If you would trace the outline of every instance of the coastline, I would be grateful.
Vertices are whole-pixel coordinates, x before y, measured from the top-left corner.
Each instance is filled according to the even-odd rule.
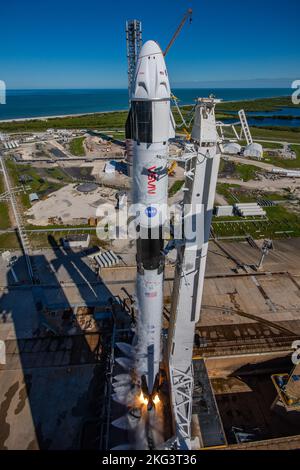
[[[0,123],[24,122],[33,121],[47,121],[53,119],[73,118],[87,116],[93,116],[124,112],[128,112],[128,107],[123,106],[127,106],[128,100],[127,98],[125,104],[122,98],[119,103],[120,107],[119,109],[110,109],[111,107],[107,99],[105,106],[107,110],[80,112],[65,112],[59,112],[56,114],[39,115],[36,108],[36,116],[34,115],[22,117],[18,117],[18,111],[14,110],[15,117],[9,117],[3,108],[4,117],[0,119]],[[254,102],[258,100],[264,100],[280,98],[287,98],[289,95],[286,90],[280,90],[282,94],[272,94],[272,96],[268,96],[268,92],[271,90],[265,89],[265,96],[247,97],[243,98],[242,96],[237,97],[227,96],[225,92],[225,97],[222,101],[227,104],[229,103],[248,102]],[[180,107],[193,106],[195,102],[194,96],[189,95],[181,98],[179,102],[181,101]],[[23,103],[23,114],[26,114],[26,112],[30,107],[30,103]],[[43,101],[40,106],[40,111],[43,112],[43,106],[46,112],[47,102],[44,106]],[[198,89],[198,96],[203,96],[204,89],[202,90]],[[181,89],[174,89],[175,94],[178,90],[186,92],[191,90]],[[112,102],[112,107],[118,105],[116,102]],[[76,95],[73,96],[76,103]],[[221,92],[225,91],[220,89]],[[82,103],[78,106],[81,107]],[[236,91],[238,90],[232,89]],[[73,105],[74,101],[72,101]]]
[[[0,123],[20,122],[35,121],[47,121],[51,119],[58,119],[88,116],[101,115],[124,112],[128,112],[128,109],[115,109],[117,110],[105,111],[92,112],[80,113],[69,114],[55,115],[44,116],[30,117],[18,118],[4,119],[0,119]],[[282,98],[277,96],[272,97],[262,98],[256,98],[237,100],[229,100],[227,101],[223,100],[222,102],[226,103],[253,102],[263,99],[269,99]],[[194,102],[189,104],[185,104],[178,107],[182,108],[189,106],[193,106]]]
[[[120,110],[104,111],[95,112],[87,113],[80,113],[70,114],[58,115],[42,116],[34,117],[20,118],[4,119],[0,119],[0,123],[18,122],[35,121],[37,120],[42,121],[44,120],[47,121],[50,119],[59,119],[66,118],[79,117],[86,116],[99,115],[115,113],[124,112],[128,112],[128,109],[118,109]]]

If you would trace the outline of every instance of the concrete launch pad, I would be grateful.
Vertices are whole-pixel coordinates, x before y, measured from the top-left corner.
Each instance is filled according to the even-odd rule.
[[[105,364],[105,354],[97,355],[96,350],[92,351],[83,336],[79,337],[31,339],[18,341],[12,340],[6,342],[7,356],[7,364],[0,366],[0,449],[26,449],[30,450],[41,449],[61,449],[96,448],[99,443],[99,430],[101,426],[101,412],[103,404]]]
[[[0,447],[12,449],[38,448],[61,449],[95,448],[104,442],[107,416],[101,413],[106,394],[103,388],[107,369],[106,350],[95,352],[98,341],[90,341],[99,333],[91,333],[78,325],[75,336],[45,336],[40,324],[41,317],[37,302],[40,298],[51,312],[71,309],[75,312],[83,306],[98,307],[99,317],[111,309],[111,298],[130,307],[130,297],[133,293],[135,276],[134,253],[128,246],[120,247],[119,254],[128,265],[102,269],[99,280],[87,257],[79,251],[68,256],[56,250],[36,252],[34,261],[42,283],[34,289],[27,285],[26,270],[21,256],[14,265],[14,270],[25,283],[16,285],[5,263],[0,257],[0,338],[6,341],[8,360],[6,366],[0,366]],[[254,265],[260,252],[246,243],[210,243],[201,319],[197,326],[194,358],[204,358],[207,375],[216,405],[210,409],[213,416],[220,421],[224,431],[222,448],[228,443],[229,447],[254,446],[253,442],[237,443],[232,426],[248,432],[262,448],[277,444],[279,449],[292,444],[300,433],[297,422],[292,415],[286,415],[287,426],[280,425],[282,418],[278,410],[270,410],[276,392],[270,379],[273,373],[290,373],[291,365],[292,341],[300,337],[299,287],[300,265],[300,240],[275,241],[275,250],[265,259],[264,272],[239,268],[237,264]],[[168,264],[166,269],[164,327],[168,327],[168,311],[174,272],[173,264]],[[101,342],[110,348],[112,323],[108,320],[99,320]],[[200,433],[197,421],[205,411],[205,406],[197,395],[199,409],[195,408],[193,426],[200,441]],[[62,316],[53,317],[53,322],[61,326]],[[85,282],[74,265],[84,274]],[[126,325],[121,321],[119,327]]]

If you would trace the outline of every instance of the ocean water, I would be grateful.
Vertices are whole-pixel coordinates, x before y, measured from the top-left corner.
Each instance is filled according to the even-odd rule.
[[[252,116],[261,116],[265,118],[270,118],[274,116],[278,117],[279,116],[295,118],[300,118],[300,106],[298,107],[285,107],[270,111],[247,111],[247,115],[249,119]],[[231,115],[235,115],[238,113],[231,111],[226,111],[226,113]]]
[[[266,117],[263,119],[259,119],[251,118],[251,116],[248,116],[247,119],[249,126],[263,127],[270,126],[277,126],[286,127],[284,126],[293,127],[300,127],[300,119],[280,119],[276,118]],[[237,122],[238,118],[236,119],[223,119],[222,121],[227,124],[233,124]]]
[[[0,120],[62,115],[89,113],[119,110],[123,110],[128,108],[128,93],[127,89],[101,89],[95,90],[90,89],[86,90],[7,90],[7,105],[0,105]],[[179,99],[180,105],[189,104],[193,104],[195,99],[200,96],[207,96],[212,93],[218,98],[228,101],[236,101],[246,99],[262,98],[291,95],[291,89],[277,89],[273,88],[267,89],[233,89],[229,88],[223,89],[175,89],[171,90]]]
[[[277,110],[260,112],[252,111],[247,111],[247,116],[248,124],[251,126],[265,127],[266,126],[279,126],[300,127],[300,106],[298,107],[284,107]],[[224,119],[223,121],[229,124],[234,123],[237,121],[236,117],[231,119]],[[227,113],[236,116],[237,112],[229,112]],[[258,119],[253,116],[262,117],[265,119]],[[283,117],[288,117],[289,119],[285,118]],[[282,116],[282,118],[279,117]]]

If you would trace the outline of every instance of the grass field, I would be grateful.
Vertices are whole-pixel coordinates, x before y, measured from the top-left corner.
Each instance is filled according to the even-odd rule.
[[[178,180],[173,183],[174,184],[170,187],[169,192],[169,197],[171,197],[175,195],[183,186],[185,181],[183,180]]]
[[[44,131],[50,128],[59,129],[63,128],[72,129],[94,129],[103,130],[112,134],[116,137],[124,138],[124,133],[123,131],[127,117],[127,111],[117,111],[115,112],[99,113],[88,115],[58,118],[50,118],[46,120],[40,120],[34,119],[27,121],[0,122],[0,131],[13,132],[27,132]],[[231,111],[235,112],[242,108],[246,111],[275,111],[283,107],[294,107],[290,97],[279,97],[245,101],[233,102],[223,102],[217,106],[217,120],[229,118],[231,116],[225,113]],[[278,127],[257,127],[253,126],[251,129],[253,137],[263,139],[278,140],[286,142],[291,142],[300,143],[300,122],[299,127],[295,128],[282,126]],[[181,106],[181,112],[189,125],[192,106]],[[175,119],[177,124],[181,123],[181,119],[175,107],[173,110]],[[82,150],[80,143],[76,143],[74,151],[81,152]],[[182,126],[178,131],[182,130]]]
[[[264,170],[254,165],[248,164],[244,164],[233,162],[228,162],[221,158],[219,170],[219,174],[224,177],[224,175],[234,178],[239,178],[246,182],[255,179],[258,173],[263,173]]]
[[[283,142],[300,143],[300,127],[296,128],[286,127],[287,128],[274,126],[273,128],[265,127],[251,127],[251,132],[254,139],[271,140]]]
[[[266,140],[288,143],[296,143],[300,144],[300,126],[295,128],[289,127],[281,127],[275,126],[271,128],[269,127],[257,127],[253,126],[250,128],[252,136],[254,140]],[[231,128],[227,128],[224,133],[226,138],[236,138]],[[262,146],[271,148],[272,143],[266,142],[262,142]],[[238,133],[240,133],[240,126],[235,126]],[[241,141],[240,144],[245,145],[245,141]],[[275,145],[279,145],[275,142],[274,146]]]
[[[283,144],[279,142],[261,142],[262,145],[265,150],[265,148],[270,149],[281,149],[283,148]],[[248,143],[244,140],[242,140],[238,143],[242,146],[246,146],[247,144]]]
[[[224,183],[217,183],[217,193],[223,196],[229,204],[233,204],[237,202],[238,196],[237,197],[238,191],[241,187],[240,185],[235,185]]]
[[[10,233],[1,234],[0,232],[0,250],[7,250],[20,249],[20,244],[17,236],[15,232],[8,232]]]
[[[125,131],[118,131],[120,130],[112,132],[112,135],[114,139],[121,140],[123,141],[125,138]]]
[[[100,113],[89,115],[78,116],[58,118],[52,118],[45,120],[39,120],[35,119],[27,121],[16,121],[1,123],[0,121],[0,130],[10,132],[20,132],[43,131],[47,130],[49,128],[60,129],[64,128],[69,129],[115,129],[124,128],[127,116],[127,112],[118,111],[120,112]]]
[[[31,232],[29,234],[31,245],[33,249],[38,249],[52,246],[53,242],[53,239],[58,246],[61,246],[61,239],[67,236],[69,234],[65,231],[57,232],[51,232],[51,228],[48,233],[44,232],[35,232],[37,233]],[[95,231],[89,231],[91,239],[90,246],[97,246],[101,247],[105,249],[109,247],[109,243],[103,240],[99,240],[96,233],[96,228]],[[74,233],[86,233],[79,230]],[[52,241],[48,240],[51,235]]]
[[[236,102],[222,102],[216,106],[217,111],[238,111],[243,108],[246,111],[256,111],[260,112],[269,111],[277,111],[284,107],[297,107],[293,104],[290,96],[287,97],[265,98],[253,100],[248,100]]]
[[[27,209],[31,207],[31,204],[29,200],[29,193],[35,192],[42,198],[51,193],[59,189],[64,186],[64,183],[58,182],[49,181],[45,178],[41,176],[33,166],[29,165],[17,165],[13,159],[6,159],[6,166],[10,176],[13,186],[20,186],[19,177],[23,175],[31,178],[31,181],[24,185],[31,188],[22,193],[18,196],[24,208]],[[63,173],[59,171],[59,176],[64,179]]]
[[[289,212],[284,206],[278,206],[265,208],[267,215],[267,219],[257,220],[259,218],[254,218],[255,220],[248,220],[240,218],[214,218],[212,224],[213,232],[216,237],[241,237],[250,235],[255,239],[269,238],[274,239],[300,236],[300,219],[296,214]]]
[[[256,190],[244,189],[239,185],[235,185],[224,183],[217,183],[217,193],[223,196],[227,200],[228,204],[234,204],[237,202],[255,202],[259,199],[264,199],[274,201],[283,201],[291,199],[291,194],[287,191],[283,193],[269,192],[265,192],[260,190]]]
[[[84,143],[85,137],[79,137],[72,140],[71,139],[70,146],[70,152],[75,156],[84,156],[86,155],[83,143]]]
[[[239,176],[242,180],[246,182],[252,180],[256,177],[256,173],[261,170],[255,166],[251,165],[241,164],[235,164],[235,174]]]
[[[9,215],[9,207],[7,202],[4,202],[0,201],[0,230],[4,230],[10,228],[11,225]],[[0,195],[6,191],[5,185],[3,179],[3,178],[0,173]]]
[[[45,169],[45,175],[58,180],[67,183],[72,181],[70,177],[61,169],[57,167],[51,167]]]
[[[262,144],[264,148],[273,149],[282,149],[283,147],[284,146],[280,143],[270,142],[265,142],[267,143],[262,143]]]
[[[294,145],[290,147],[296,152],[297,156],[298,157],[294,160],[286,159],[281,159],[276,157],[266,156],[264,160],[265,162],[274,164],[274,166],[276,166],[289,169],[300,169],[300,146]]]

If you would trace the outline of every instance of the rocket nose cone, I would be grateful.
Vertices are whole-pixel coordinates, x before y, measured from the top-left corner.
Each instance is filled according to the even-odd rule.
[[[141,49],[140,53],[140,57],[148,56],[158,54],[162,54],[162,51],[158,43],[152,40],[149,40],[145,43],[144,43]]]
[[[132,100],[161,100],[170,98],[170,88],[166,66],[163,54],[158,44],[152,40],[148,40],[142,47],[136,67],[134,83],[132,96]]]

